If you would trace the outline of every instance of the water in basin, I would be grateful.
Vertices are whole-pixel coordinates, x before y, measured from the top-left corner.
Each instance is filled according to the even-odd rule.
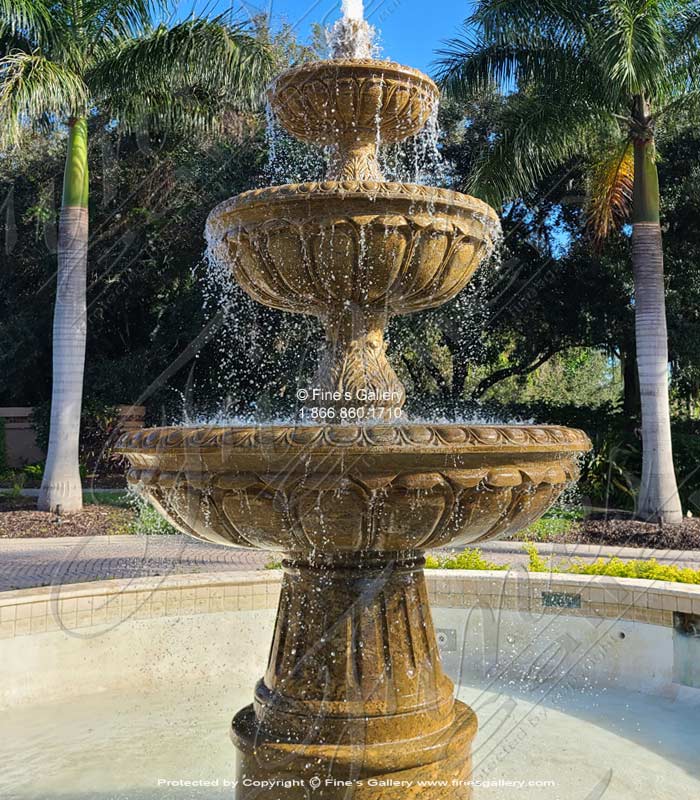
[[[140,669],[135,669],[131,689],[116,691],[107,684],[104,692],[45,703],[34,702],[5,710],[0,717],[0,796],[5,800],[195,800],[233,796],[236,766],[227,728],[233,710],[247,704],[263,661],[269,631],[260,626],[260,668],[235,666],[225,673],[193,675],[177,674],[177,664],[169,665],[170,675],[146,689],[138,684]],[[680,700],[601,685],[559,693],[525,688],[520,682],[506,681],[500,686],[472,683],[470,676],[462,676],[458,696],[476,710],[482,725],[473,748],[475,800],[514,798],[521,800],[632,800],[642,796],[659,800],[700,797],[700,765],[696,756],[700,737],[700,700]],[[241,615],[210,615],[207,620],[181,619],[179,627],[184,642],[189,639],[195,649],[224,625],[241,624]],[[275,793],[265,788],[259,796],[274,800]]]

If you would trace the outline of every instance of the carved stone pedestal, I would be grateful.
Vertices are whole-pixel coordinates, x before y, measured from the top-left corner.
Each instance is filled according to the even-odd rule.
[[[384,336],[387,314],[366,312],[361,306],[345,309],[341,315],[330,315],[325,319],[327,336],[326,344],[313,385],[322,391],[320,402],[307,403],[307,408],[334,409],[338,423],[344,420],[372,421],[377,420],[396,421],[400,416],[406,397],[404,387],[386,356],[387,345]]]
[[[470,750],[478,723],[470,708],[453,700],[453,686],[442,670],[430,614],[421,554],[347,554],[311,561],[287,561],[268,669],[256,689],[254,704],[240,711],[233,721],[232,738],[239,751],[237,800],[266,796],[270,800],[299,800],[306,798],[377,800],[386,798],[469,799]]]

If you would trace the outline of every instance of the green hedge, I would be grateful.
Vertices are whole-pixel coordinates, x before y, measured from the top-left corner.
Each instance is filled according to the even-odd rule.
[[[660,564],[654,559],[631,561],[623,561],[617,557],[607,561],[600,559],[592,563],[576,562],[565,568],[556,568],[540,555],[535,545],[528,543],[523,546],[529,557],[528,571],[535,573],[550,572],[589,575],[602,575],[620,578],[626,578],[694,584],[700,584],[700,570]],[[485,559],[480,549],[470,549],[459,554],[447,557],[428,556],[426,560],[426,569],[471,570],[495,570],[504,571],[510,569],[509,564],[496,564]]]

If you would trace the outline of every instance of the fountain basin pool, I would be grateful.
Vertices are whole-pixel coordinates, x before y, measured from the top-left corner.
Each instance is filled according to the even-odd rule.
[[[228,730],[232,713],[251,699],[254,684],[263,672],[280,584],[278,572],[180,576],[104,582],[0,594],[0,658],[3,674],[0,691],[0,795],[7,800],[140,800],[232,797],[235,766]],[[700,766],[696,757],[700,731],[700,643],[692,623],[700,612],[700,587],[583,576],[428,571],[427,578],[443,662],[461,698],[476,710],[481,727],[473,748],[475,798],[583,799],[605,797],[625,800],[642,796],[659,800],[700,796]],[[260,797],[275,798],[274,790],[265,788]]]

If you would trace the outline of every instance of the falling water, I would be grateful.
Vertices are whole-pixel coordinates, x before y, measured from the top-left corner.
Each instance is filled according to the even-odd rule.
[[[266,107],[266,141],[268,152],[268,161],[260,180],[260,186],[289,184],[322,180],[325,176],[328,159],[322,148],[299,140],[287,133],[277,120],[269,102]]]
[[[267,423],[288,424],[296,409],[295,397],[297,385],[306,385],[315,367],[315,355],[321,339],[320,327],[313,317],[284,314],[258,304],[247,295],[232,276],[230,266],[216,253],[223,244],[212,237],[208,244],[208,255],[193,269],[193,278],[198,281],[202,292],[205,318],[217,321],[208,344],[209,357],[217,366],[195,373],[196,384],[187,398],[183,397],[181,414],[188,424],[237,425]],[[197,398],[196,406],[192,404],[191,397]]]
[[[441,131],[438,119],[438,108],[436,107],[431,114],[422,130],[417,134],[399,143],[388,145],[379,143],[378,155],[382,171],[387,181],[447,187],[452,183],[453,168],[443,155],[440,148]]]

